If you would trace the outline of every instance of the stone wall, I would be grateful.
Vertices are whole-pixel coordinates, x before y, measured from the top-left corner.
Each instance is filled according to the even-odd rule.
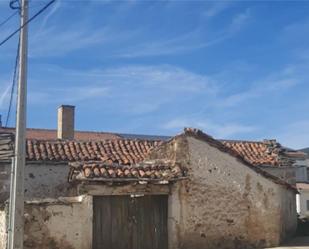
[[[296,228],[295,192],[264,177],[243,164],[234,157],[221,151],[205,142],[191,137],[179,137],[173,142],[178,151],[175,155],[178,155],[177,161],[183,160],[183,164],[188,166],[189,179],[178,183],[173,186],[169,200],[169,249],[176,249],[187,248],[194,249],[208,248],[206,249],[259,248],[266,246],[276,246],[289,235],[293,235]],[[181,152],[184,147],[187,138],[189,149],[189,160],[185,152]]]
[[[0,163],[0,205],[4,205],[4,202],[9,198],[10,184],[10,163]]]
[[[73,198],[67,198],[59,200],[44,200],[29,202],[26,203],[25,208],[24,249],[87,249],[91,248],[92,236],[92,197],[80,196]]]
[[[26,199],[37,198],[55,198],[59,197],[72,196],[76,195],[75,187],[68,183],[68,179],[69,167],[67,164],[51,163],[27,163],[25,170],[25,195]],[[0,166],[0,203],[2,203],[9,198],[10,180],[10,163],[3,164],[3,162]]]

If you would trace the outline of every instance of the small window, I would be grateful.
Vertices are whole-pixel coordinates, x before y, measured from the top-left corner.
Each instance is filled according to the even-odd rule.
[[[309,211],[309,200],[306,201],[307,205],[307,211]]]

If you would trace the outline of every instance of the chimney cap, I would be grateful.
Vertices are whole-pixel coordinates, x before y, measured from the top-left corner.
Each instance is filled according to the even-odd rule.
[[[61,105],[57,108],[59,109],[60,108],[67,108],[65,107],[70,108],[75,108],[75,106],[73,105]]]

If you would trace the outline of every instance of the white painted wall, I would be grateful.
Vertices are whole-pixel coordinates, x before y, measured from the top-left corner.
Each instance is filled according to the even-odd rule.
[[[309,217],[309,210],[307,210],[307,199],[309,202],[309,189],[303,189],[298,191],[300,192],[297,202],[298,200],[298,213],[299,211],[300,218]]]
[[[25,236],[24,249],[49,249],[53,248],[70,249],[91,249],[92,237],[92,196],[79,196],[79,197],[56,199],[58,200],[43,200],[31,202],[27,202],[25,208]]]

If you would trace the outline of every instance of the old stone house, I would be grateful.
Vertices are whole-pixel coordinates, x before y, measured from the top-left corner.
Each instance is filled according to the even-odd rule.
[[[275,246],[293,234],[296,228],[295,187],[255,166],[253,160],[274,160],[262,154],[263,146],[259,145],[258,149],[251,146],[249,151],[240,143],[231,142],[222,143],[198,130],[186,129],[183,133],[165,141],[155,138],[126,139],[116,134],[106,134],[110,138],[102,139],[103,133],[94,134],[92,140],[74,139],[37,139],[28,136],[27,145],[27,164],[25,170],[25,248],[62,248],[66,249],[127,248],[167,248],[172,249],[181,248],[204,249],[221,248],[259,248],[267,246]],[[10,158],[13,145],[11,135],[3,135],[2,146],[0,141],[0,172],[1,203],[7,199],[9,186]],[[8,223],[6,206],[2,205],[0,213],[0,248],[5,248]],[[36,130],[41,135],[45,132]]]
[[[223,143],[228,147],[232,149],[252,164],[262,169],[267,172],[280,178],[292,184],[305,181],[308,179],[307,172],[307,167],[309,167],[309,161],[306,154],[300,151],[294,150],[284,147],[275,140],[265,140],[263,141],[238,141],[222,140]]]

